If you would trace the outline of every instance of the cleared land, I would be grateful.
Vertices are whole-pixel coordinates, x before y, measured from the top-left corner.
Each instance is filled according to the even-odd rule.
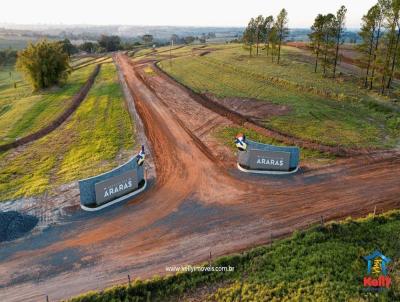
[[[20,74],[14,70],[14,67],[9,67],[0,73],[1,80],[0,89],[0,144],[7,143],[43,128],[69,107],[71,99],[80,89],[85,83],[93,70],[94,66],[89,66],[72,72],[66,84],[59,88],[54,88],[37,93],[33,93],[29,84],[21,78]],[[17,88],[13,88],[16,81]]]
[[[283,51],[284,62],[281,66],[272,63],[262,50],[260,57],[249,58],[248,52],[239,46],[209,53],[203,56],[186,56],[175,58],[171,62],[165,61],[158,63],[160,67],[177,80],[199,93],[206,93],[214,95],[219,98],[250,98],[275,104],[287,106],[291,109],[289,113],[269,117],[264,120],[264,124],[268,127],[302,139],[319,142],[328,145],[338,145],[352,147],[390,148],[397,145],[400,134],[399,123],[400,115],[391,108],[395,106],[388,100],[360,89],[356,78],[342,76],[335,80],[322,77],[320,73],[314,75],[312,65],[301,50],[286,46]]]
[[[94,175],[114,167],[124,159],[128,158],[130,153],[124,151],[131,149],[134,143],[133,130],[129,115],[126,110],[114,64],[104,64],[92,88],[87,97],[67,122],[47,136],[26,146],[0,154],[0,200],[6,200],[24,196],[31,196],[40,194],[53,187],[73,180]],[[84,75],[94,67],[90,67],[77,72],[85,80]],[[31,109],[29,114],[33,114]]]

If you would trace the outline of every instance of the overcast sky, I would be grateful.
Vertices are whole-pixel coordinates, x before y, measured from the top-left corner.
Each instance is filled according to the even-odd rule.
[[[318,13],[336,12],[341,5],[348,7],[347,28],[359,28],[361,18],[377,0],[243,0],[239,1],[235,0],[112,0],[108,1],[98,0],[2,0],[0,6],[0,23],[37,24],[82,24],[105,25],[113,24],[134,25],[182,25],[205,26],[245,26],[250,17],[261,14],[266,15],[276,15],[283,6],[288,10],[290,27],[309,27]]]

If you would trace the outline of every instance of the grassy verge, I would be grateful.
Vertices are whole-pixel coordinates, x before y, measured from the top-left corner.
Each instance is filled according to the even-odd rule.
[[[18,72],[15,72],[13,67],[9,67],[6,73],[6,77],[10,71],[12,74],[12,79],[8,78],[0,87],[0,144],[11,142],[17,138],[25,136],[38,130],[49,124],[54,118],[63,112],[70,104],[71,99],[85,83],[93,70],[94,66],[90,66],[73,72],[65,85],[59,88],[55,88],[37,93],[32,93],[31,89],[28,83],[23,80]],[[14,88],[14,78],[17,83],[17,88]],[[4,78],[4,72],[0,76]]]
[[[81,178],[92,176],[110,169],[129,157],[124,150],[129,150],[133,147],[134,141],[132,126],[130,118],[125,106],[115,67],[113,64],[104,64],[92,88],[87,97],[67,122],[47,136],[25,147],[22,151],[16,152],[11,150],[0,155],[0,200],[6,200],[24,196],[30,196],[40,194],[57,185]],[[121,154],[121,158],[116,157]]]
[[[336,80],[323,78],[320,74],[313,74],[312,69],[312,64],[305,61],[299,54],[297,49],[291,48],[284,48],[284,60],[281,66],[271,63],[269,58],[262,52],[259,57],[249,58],[247,51],[238,46],[217,51],[201,57],[197,56],[189,56],[173,59],[171,63],[166,61],[159,64],[161,68],[176,79],[200,93],[210,92],[219,97],[233,97],[254,98],[288,106],[293,110],[288,114],[267,119],[263,122],[270,127],[300,138],[316,141],[324,144],[336,146],[389,148],[395,146],[400,135],[400,115],[384,104],[389,101],[368,93],[358,87],[357,81],[340,78]]]
[[[349,219],[339,223],[335,222],[323,226],[316,226],[304,231],[296,232],[289,238],[277,241],[271,245],[259,247],[243,253],[222,257],[211,264],[215,266],[235,266],[235,272],[206,272],[184,273],[142,281],[137,281],[130,286],[117,286],[100,293],[93,292],[71,299],[72,302],[117,301],[187,301],[194,296],[200,301],[243,301],[396,301],[400,299],[399,243],[400,223],[400,211],[396,210],[379,216],[355,220]],[[377,249],[393,260],[389,267],[392,285],[389,290],[377,293],[365,291],[363,285],[363,278],[367,273],[367,265],[363,257]],[[208,289],[204,295],[204,286]]]
[[[285,145],[270,137],[264,136],[253,130],[242,127],[236,126],[227,127],[219,128],[214,132],[215,137],[217,137],[221,142],[227,146],[231,147],[232,151],[237,150],[233,142],[235,137],[238,133],[242,133],[246,135],[250,139],[259,142],[267,144],[280,145],[284,146]],[[331,162],[335,159],[335,156],[330,154],[320,152],[307,149],[301,148],[300,156],[300,160],[313,163],[323,163],[325,164]]]

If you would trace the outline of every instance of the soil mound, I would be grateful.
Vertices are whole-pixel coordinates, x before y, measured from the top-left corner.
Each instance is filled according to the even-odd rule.
[[[205,96],[225,107],[229,109],[237,112],[244,116],[252,118],[256,120],[264,120],[264,119],[272,116],[288,114],[291,110],[288,106],[273,104],[271,102],[248,98],[218,98],[214,95],[206,92]]]

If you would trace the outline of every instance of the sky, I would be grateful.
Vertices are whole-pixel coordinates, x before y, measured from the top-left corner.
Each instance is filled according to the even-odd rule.
[[[318,13],[336,12],[341,5],[348,7],[347,28],[359,28],[362,17],[377,0],[249,0],[238,1],[234,0],[111,0],[14,0],[10,1],[2,0],[0,6],[0,23],[29,24],[50,24],[54,25],[63,24],[114,25],[165,25],[188,26],[245,26],[251,17],[259,15],[277,15],[281,8],[286,8],[289,15],[289,27],[310,27]]]

